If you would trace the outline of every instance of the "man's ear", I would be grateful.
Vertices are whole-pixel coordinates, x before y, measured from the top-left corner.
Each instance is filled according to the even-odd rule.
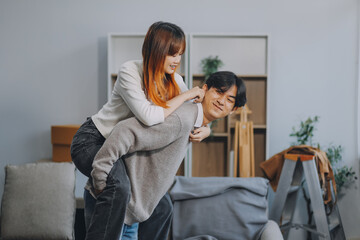
[[[230,115],[238,109],[238,107],[234,107],[230,113],[228,114]]]
[[[207,84],[204,84],[202,87],[203,90],[206,91],[208,90],[208,88]]]

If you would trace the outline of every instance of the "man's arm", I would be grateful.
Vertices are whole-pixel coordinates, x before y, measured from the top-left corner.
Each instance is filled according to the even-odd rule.
[[[131,118],[120,122],[115,126],[110,135],[106,140],[96,155],[92,165],[93,169],[91,173],[93,179],[93,183],[96,190],[103,190],[106,185],[107,177],[115,161],[124,156],[139,151],[147,151],[159,149],[166,146],[170,143],[174,141],[179,137],[182,126],[178,115],[173,114],[166,118],[164,122],[153,126],[146,126],[141,123],[135,118]]]

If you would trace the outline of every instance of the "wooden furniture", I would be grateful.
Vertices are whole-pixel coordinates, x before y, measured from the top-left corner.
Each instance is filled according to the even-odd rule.
[[[72,161],[70,153],[70,148],[73,137],[77,131],[80,127],[80,125],[54,125],[52,126],[51,127],[51,140],[53,149],[53,153],[52,160],[55,162],[70,162]]]
[[[266,124],[267,120],[266,107],[267,103],[268,39],[266,35],[217,34],[216,34],[187,34],[187,48],[182,58],[180,68],[177,72],[182,75],[186,84],[190,89],[194,86],[201,86],[205,80],[201,70],[200,63],[203,58],[210,56],[218,56],[224,62],[224,66],[220,70],[227,70],[232,71],[244,80],[247,88],[247,104],[253,112],[249,117],[249,121],[253,121],[254,137],[255,176],[263,176],[262,172],[259,167],[259,164],[266,159],[267,139],[267,128]],[[233,176],[232,155],[234,141],[234,137],[236,117],[234,114],[216,122],[216,126],[212,126],[213,134],[201,143],[193,143],[186,154],[185,159],[178,172],[179,175],[199,177],[216,176]],[[142,59],[141,52],[142,44],[145,33],[136,34],[110,33],[108,36],[108,98],[110,98],[113,85],[116,80],[118,71],[121,64],[129,60]]]
[[[246,105],[235,112],[240,115],[240,121],[236,121],[235,125],[234,144],[233,177],[255,177],[255,172],[254,149],[254,137],[253,122],[248,120],[248,114],[253,113]]]
[[[252,114],[247,118],[253,122],[254,138],[255,176],[264,176],[258,165],[267,158],[266,154],[267,144],[266,138],[267,126],[266,127],[267,118],[266,109],[267,101],[268,43],[268,37],[264,35],[215,34],[190,34],[188,43],[189,47],[189,86],[201,86],[204,81],[204,77],[201,71],[200,63],[203,58],[210,56],[217,56],[223,61],[224,66],[218,70],[232,71],[244,80],[247,90],[247,105],[252,110]],[[210,176],[233,176],[234,169],[233,160],[235,125],[238,115],[233,114],[217,122],[210,137],[201,143],[192,144],[189,162],[185,162],[185,172],[187,176],[203,177]]]

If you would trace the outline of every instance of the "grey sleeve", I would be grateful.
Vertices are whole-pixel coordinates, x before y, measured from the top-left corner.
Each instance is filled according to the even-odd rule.
[[[182,126],[179,116],[176,114],[172,114],[166,118],[164,122],[153,126],[146,126],[141,123],[135,118],[130,118],[122,121],[117,124],[96,155],[92,165],[93,169],[91,173],[93,180],[94,187],[99,190],[103,190],[106,185],[107,177],[115,161],[116,161],[123,156],[139,151],[147,151],[159,149],[168,145],[179,137],[181,132]]]

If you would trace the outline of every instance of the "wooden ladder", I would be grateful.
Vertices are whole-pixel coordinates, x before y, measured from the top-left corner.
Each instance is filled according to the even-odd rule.
[[[311,233],[321,240],[346,240],[338,208],[335,202],[335,197],[332,189],[332,195],[333,207],[331,214],[327,215],[326,213],[319,180],[314,157],[313,155],[292,154],[285,154],[285,161],[281,173],[279,182],[269,214],[269,218],[279,224],[281,223],[280,227],[284,235],[284,239],[288,239],[288,236],[290,228],[300,228]],[[307,184],[315,225],[309,225],[294,223],[293,215],[295,210],[298,194],[301,188],[301,184],[304,180]]]

